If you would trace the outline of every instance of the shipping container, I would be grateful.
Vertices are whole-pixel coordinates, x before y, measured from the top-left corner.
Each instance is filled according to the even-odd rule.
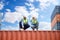
[[[0,40],[60,40],[60,31],[0,31]]]

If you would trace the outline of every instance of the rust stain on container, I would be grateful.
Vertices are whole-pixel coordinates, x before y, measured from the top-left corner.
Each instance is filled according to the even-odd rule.
[[[60,40],[60,31],[0,31],[0,40]]]

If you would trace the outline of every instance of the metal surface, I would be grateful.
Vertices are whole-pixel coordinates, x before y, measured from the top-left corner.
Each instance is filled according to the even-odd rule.
[[[0,40],[60,40],[60,31],[0,31]]]
[[[60,30],[60,14],[56,14],[54,18],[51,23],[52,30]]]
[[[53,20],[56,14],[60,14],[60,6],[55,6],[55,7],[52,13],[51,18],[51,22]]]
[[[56,14],[51,23],[51,27],[52,27],[58,22],[60,22],[60,14]]]

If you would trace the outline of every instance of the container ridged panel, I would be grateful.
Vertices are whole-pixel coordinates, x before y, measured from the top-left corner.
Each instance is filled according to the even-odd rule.
[[[60,31],[0,31],[0,40],[60,40]]]

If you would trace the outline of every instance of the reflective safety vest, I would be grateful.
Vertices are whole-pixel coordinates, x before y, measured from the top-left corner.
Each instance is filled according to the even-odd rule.
[[[27,19],[23,19],[23,23],[25,24],[29,22],[28,21]]]
[[[32,20],[32,23],[35,24],[37,23],[37,20]]]

